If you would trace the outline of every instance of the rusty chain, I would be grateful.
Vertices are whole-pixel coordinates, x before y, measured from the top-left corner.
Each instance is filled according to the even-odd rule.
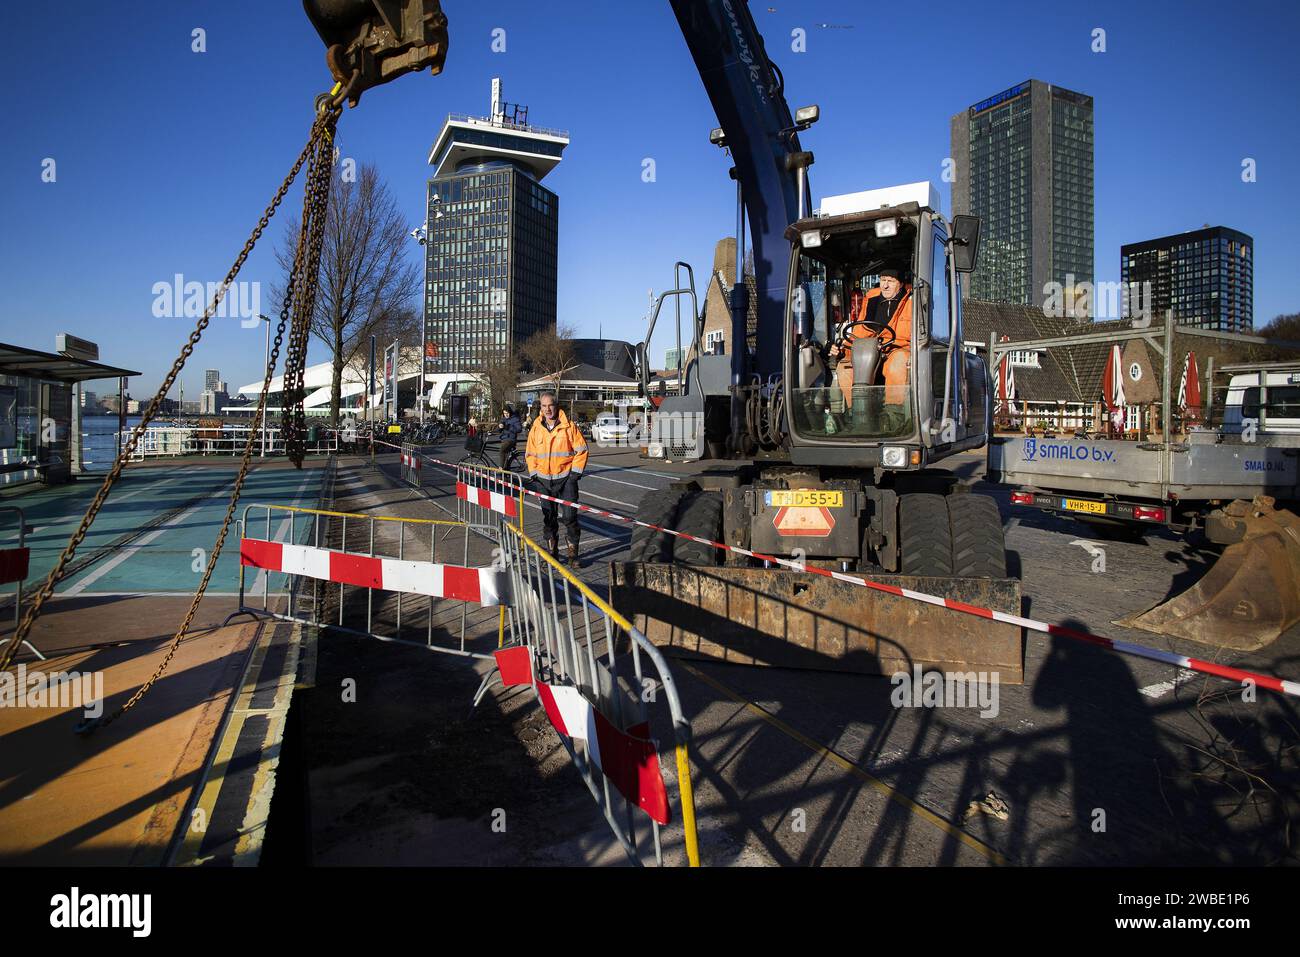
[[[241,464],[223,521],[195,595],[184,619],[171,640],[166,654],[154,672],[116,712],[98,719],[83,721],[77,728],[82,734],[107,726],[135,705],[164,673],[193,621],[220,556],[241,496],[243,485],[251,465],[253,448],[264,415],[271,382],[291,312],[295,313],[295,324],[301,316],[304,294],[313,288],[316,276],[312,271],[312,262],[319,263],[319,253],[313,259],[311,248],[320,241],[315,231],[310,232],[306,216],[307,208],[320,205],[316,193],[328,190],[332,169],[333,132],[341,108],[335,108],[325,113],[322,135],[312,135],[315,148],[308,165],[308,176],[304,198],[304,216],[273,346],[267,366],[257,409],[245,444]],[[293,309],[295,283],[298,289],[297,310]]]
[[[305,434],[305,377],[308,344],[315,308],[319,270],[332,176],[331,161],[309,165],[307,196],[304,206],[301,237],[308,237],[307,258],[300,282],[293,322],[291,326],[284,376],[282,427],[287,457],[300,469],[306,455]],[[323,148],[333,149],[332,130]]]
[[[33,599],[19,625],[0,654],[0,670],[8,668],[51,595],[58,580],[80,546],[118,478],[200,340],[218,306],[270,222],[305,163],[311,160],[318,192],[321,184],[320,168],[324,167],[324,186],[327,190],[332,166],[333,133],[350,85],[317,98],[317,113],[306,144],[252,232],[214,296],[185,343],[155,396],[150,400],[71,538]],[[267,368],[261,397],[244,453],[232,498],[204,575],[186,617],[173,638],[169,650],[153,676],[112,716],[78,728],[85,732],[115,719],[136,703],[165,670],[194,617],[218,559],[251,462],[251,451],[264,413],[270,383],[289,314],[293,289],[304,277],[295,274],[303,264],[306,232],[301,232],[275,342],[275,349]],[[305,211],[316,203],[310,174],[304,201]]]

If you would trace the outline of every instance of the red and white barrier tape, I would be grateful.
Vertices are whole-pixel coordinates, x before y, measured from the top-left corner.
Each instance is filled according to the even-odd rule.
[[[568,506],[593,515],[647,528],[730,552],[897,596],[1012,625],[1049,635],[1070,638],[1117,652],[1243,683],[1248,681],[1261,688],[1300,697],[1300,682],[1223,665],[1202,659],[1189,657],[1130,642],[1108,638],[1080,630],[994,610],[862,578],[852,574],[814,567],[792,560],[721,543],[576,502],[572,502],[525,488],[525,493],[536,498]],[[451,468],[461,468],[491,476],[492,472],[467,465],[456,465],[431,458],[427,460]]]
[[[507,571],[490,568],[475,568],[355,554],[304,546],[245,538],[240,541],[240,565],[349,585],[472,602],[487,606],[509,604],[509,579]]]

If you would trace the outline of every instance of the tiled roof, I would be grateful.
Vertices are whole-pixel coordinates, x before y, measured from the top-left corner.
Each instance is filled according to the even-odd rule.
[[[1015,366],[1016,391],[1019,397],[1029,401],[1052,401],[1091,402],[1100,398],[1102,377],[1109,346],[1104,343],[1090,343],[1050,349],[1043,352],[1040,358],[1041,369]],[[1127,320],[1097,322],[1050,316],[1037,307],[972,299],[963,300],[964,337],[968,342],[977,341],[986,347],[991,332],[1000,342],[1004,336],[1012,342],[1130,328]]]
[[[1015,366],[1017,396],[1028,401],[1045,402],[1065,401],[1089,403],[1100,399],[1103,374],[1111,344],[1103,342],[1052,348],[1040,356],[1041,370]],[[1047,316],[1037,307],[969,299],[963,301],[964,338],[968,342],[979,342],[986,352],[990,332],[999,340],[1005,335],[1010,342],[1130,329],[1130,320],[1087,321]],[[1212,357],[1215,370],[1231,362],[1241,362],[1254,358],[1251,345],[1179,333],[1175,337],[1171,389],[1176,394],[1188,351],[1195,350],[1200,372],[1205,375]],[[1149,352],[1157,373],[1161,371],[1159,353],[1153,349]],[[1157,324],[1150,330],[1159,337],[1161,330]],[[1217,380],[1214,388],[1222,390]]]

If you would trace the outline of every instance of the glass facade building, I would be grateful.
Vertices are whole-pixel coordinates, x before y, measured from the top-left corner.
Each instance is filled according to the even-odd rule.
[[[540,181],[560,160],[569,137],[563,131],[547,130],[519,122],[519,107],[510,119],[499,102],[499,83],[494,82],[492,114],[488,117],[449,116],[428,158],[435,171],[428,184],[424,328],[425,373],[472,372],[491,358],[513,352],[534,333],[557,325],[558,196]]]
[[[1250,333],[1253,328],[1253,239],[1247,234],[1221,226],[1217,226],[1121,246],[1121,279],[1126,284],[1139,284],[1135,292],[1156,316],[1162,316],[1171,309],[1176,323],[1227,332]],[[1149,303],[1142,289],[1149,283]]]
[[[1048,297],[1047,284],[1057,282],[1063,290],[1094,280],[1093,98],[1035,80],[1028,80],[976,104],[950,119],[951,147],[954,162],[953,213],[981,216],[982,229],[978,268],[972,277],[970,296],[976,299],[1042,306]]]
[[[557,292],[558,197],[521,170],[507,167],[480,168],[429,181],[429,225],[426,244],[425,339],[426,371],[453,372],[478,368],[487,357],[510,351],[538,330],[555,327]]]

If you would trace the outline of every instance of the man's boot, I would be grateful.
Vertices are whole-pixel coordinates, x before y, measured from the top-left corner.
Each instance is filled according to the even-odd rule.
[[[545,546],[549,554],[554,558],[559,559],[559,554],[558,533],[553,534],[548,534],[546,538]]]
[[[580,567],[579,554],[579,546],[577,541],[573,540],[569,540],[567,547],[567,560],[570,565],[574,567]]]

